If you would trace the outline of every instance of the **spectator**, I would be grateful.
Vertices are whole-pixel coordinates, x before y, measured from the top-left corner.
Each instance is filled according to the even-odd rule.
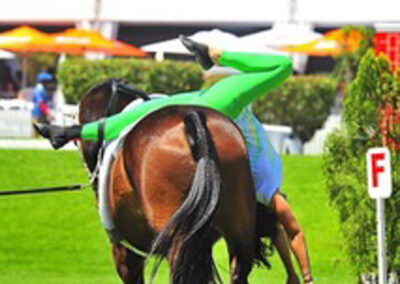
[[[33,104],[32,115],[32,122],[48,123],[52,120],[52,116],[50,113],[50,109],[53,103],[54,81],[54,76],[47,72],[40,72],[37,77],[37,83],[32,93],[31,100]]]

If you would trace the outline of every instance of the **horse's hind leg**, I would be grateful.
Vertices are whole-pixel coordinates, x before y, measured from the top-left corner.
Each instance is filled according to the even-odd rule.
[[[235,284],[244,284],[248,283],[247,279],[252,268],[255,254],[255,242],[256,238],[255,233],[255,211],[250,203],[244,202],[248,197],[239,194],[232,200],[230,200],[231,210],[229,218],[225,218],[223,223],[220,227],[222,231],[223,236],[226,241],[228,247],[230,260],[230,271],[231,277],[230,283]]]
[[[137,255],[125,247],[118,243],[113,243],[112,250],[113,252],[113,256],[118,273],[124,284],[144,284],[144,258]]]
[[[232,167],[225,167],[223,171],[225,183],[223,189],[223,195],[220,206],[220,215],[218,219],[218,226],[228,246],[230,261],[230,270],[231,278],[230,283],[235,284],[244,284],[249,283],[247,279],[251,271],[255,255],[256,233],[256,226],[255,194],[251,189],[253,186],[247,163],[243,163],[238,162]]]

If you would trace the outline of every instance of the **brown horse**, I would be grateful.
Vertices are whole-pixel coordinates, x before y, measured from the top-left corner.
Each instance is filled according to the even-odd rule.
[[[153,113],[140,122],[126,137],[122,147],[112,165],[109,184],[109,205],[118,236],[139,250],[158,255],[157,268],[161,258],[165,256],[170,263],[171,283],[213,283],[219,279],[212,258],[212,246],[219,236],[224,237],[229,250],[231,274],[231,283],[247,283],[247,279],[255,260],[264,261],[260,235],[256,231],[256,200],[247,155],[246,145],[240,132],[233,122],[226,117],[210,109],[191,106],[170,106]],[[79,118],[80,123],[86,123],[120,111],[136,97],[129,95],[121,81],[109,80],[91,89],[80,101]],[[143,274],[145,258],[122,245],[119,238],[113,238],[113,254],[119,274],[124,283],[145,283]],[[84,159],[90,172],[95,171],[100,143],[81,142],[81,148]]]

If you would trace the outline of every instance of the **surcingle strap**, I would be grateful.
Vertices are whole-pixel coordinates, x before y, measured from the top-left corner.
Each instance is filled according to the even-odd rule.
[[[101,144],[103,143],[105,135],[105,118],[103,118],[99,120],[98,127],[98,137],[97,141]]]
[[[99,120],[98,127],[98,135],[97,144],[96,148],[98,149],[97,156],[97,162],[95,170],[92,172],[91,177],[91,182],[94,187],[97,188],[97,181],[100,167],[103,159],[104,149],[105,128],[105,118],[103,118]]]

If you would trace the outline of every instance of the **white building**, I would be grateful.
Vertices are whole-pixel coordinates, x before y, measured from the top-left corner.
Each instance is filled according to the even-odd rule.
[[[251,0],[244,1],[212,0],[193,1],[177,0],[162,1],[158,0],[137,1],[125,0],[23,0],[4,1],[3,5],[0,12],[0,30],[4,30],[17,25],[24,24],[39,26],[47,26],[47,30],[58,30],[70,26],[88,26],[94,22],[99,21],[103,34],[110,37],[117,37],[128,42],[139,45],[170,38],[180,33],[192,33],[200,29],[217,27],[235,32],[240,35],[253,32],[259,29],[270,27],[272,23],[291,19],[297,21],[311,23],[317,28],[337,27],[346,24],[356,24],[371,25],[378,22],[400,22],[400,0],[337,0],[333,1],[323,0]]]

